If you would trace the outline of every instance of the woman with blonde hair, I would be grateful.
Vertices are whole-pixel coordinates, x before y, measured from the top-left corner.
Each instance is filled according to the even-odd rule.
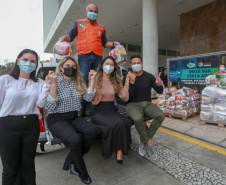
[[[89,80],[90,82],[89,87],[87,90],[85,82],[81,76],[78,63],[73,57],[68,56],[61,60],[59,64],[56,69],[56,73],[55,78],[52,78],[51,84],[50,93],[47,98],[46,106],[48,113],[47,121],[49,130],[55,135],[61,138],[69,143],[70,151],[65,161],[63,168],[65,171],[70,169],[70,173],[78,175],[83,183],[88,184],[92,182],[90,177],[88,174],[85,163],[83,157],[90,149],[93,143],[98,132],[97,127],[93,124],[90,123],[83,118],[78,116],[78,112],[80,111],[81,107],[81,100],[83,99],[89,102],[91,102],[95,94],[94,79],[96,72],[91,70],[89,73]],[[83,134],[80,138],[79,133]]]
[[[111,157],[112,153],[115,152],[117,153],[117,163],[122,164],[122,155],[123,153],[127,154],[130,149],[131,139],[130,128],[131,130],[131,125],[127,125],[124,121],[122,116],[118,113],[114,105],[114,100],[116,92],[120,98],[124,101],[128,101],[129,97],[129,77],[131,73],[129,72],[126,78],[126,82],[124,87],[122,86],[122,82],[120,70],[114,58],[110,56],[106,56],[102,61],[98,69],[95,79],[96,94],[92,102],[94,106],[90,113],[92,122],[96,124],[102,133],[102,150],[103,155],[106,159]]]

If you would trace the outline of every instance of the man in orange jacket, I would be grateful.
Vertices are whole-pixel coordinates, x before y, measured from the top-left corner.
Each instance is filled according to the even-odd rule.
[[[96,70],[101,62],[103,55],[103,47],[108,48],[119,45],[121,44],[118,42],[111,42],[107,40],[106,36],[105,27],[96,21],[98,13],[98,8],[96,4],[92,3],[86,6],[86,15],[87,15],[86,19],[84,19],[76,20],[72,28],[68,34],[59,38],[59,40],[68,42],[72,42],[77,36],[77,42],[76,47],[78,54],[78,61],[83,77],[87,84],[88,84],[88,74],[91,69]],[[86,102],[82,102],[82,109],[79,114],[80,117],[84,114],[86,107]]]

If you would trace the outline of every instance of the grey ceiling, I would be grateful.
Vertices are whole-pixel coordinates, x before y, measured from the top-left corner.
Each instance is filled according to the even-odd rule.
[[[98,21],[101,24],[105,25],[108,40],[137,45],[142,45],[142,0],[78,0],[74,1],[72,5],[59,25],[53,36],[47,44],[45,42],[46,48],[44,48],[45,52],[52,52],[53,45],[56,43],[59,37],[68,33],[76,19],[84,18],[86,17],[85,10],[86,5],[92,2],[97,4],[99,8]],[[179,51],[180,49],[180,15],[184,13],[199,7],[214,1],[215,0],[158,0],[158,12],[159,48],[163,49],[167,49]],[[73,44],[77,43],[73,40]]]

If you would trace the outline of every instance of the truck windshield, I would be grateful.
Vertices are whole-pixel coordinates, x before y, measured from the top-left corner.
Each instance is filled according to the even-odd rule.
[[[45,80],[45,78],[47,75],[49,71],[55,71],[56,67],[42,67],[44,68],[40,68],[37,74],[37,77],[42,79]]]

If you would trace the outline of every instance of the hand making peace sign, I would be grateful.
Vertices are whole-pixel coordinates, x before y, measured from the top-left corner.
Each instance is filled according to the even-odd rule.
[[[161,86],[162,85],[162,81],[160,77],[161,75],[161,71],[158,76],[157,72],[156,75],[156,79],[155,83],[157,86]]]

